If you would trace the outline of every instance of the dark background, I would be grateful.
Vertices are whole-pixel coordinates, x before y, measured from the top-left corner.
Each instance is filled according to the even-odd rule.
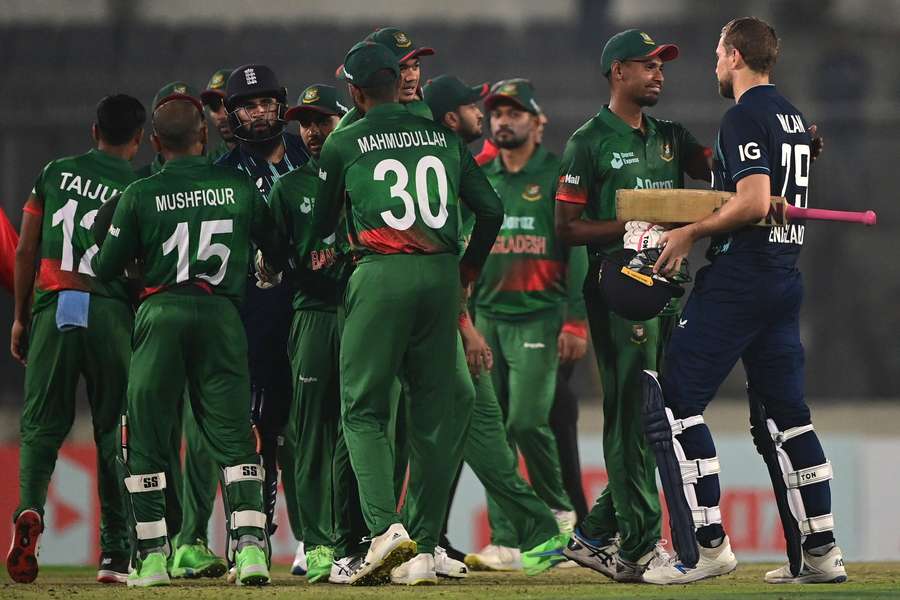
[[[730,104],[716,93],[714,51],[721,26],[736,15],[755,14],[773,23],[783,43],[773,82],[817,125],[826,142],[824,156],[812,167],[809,206],[879,211],[877,228],[815,223],[808,226],[801,264],[807,283],[802,332],[807,351],[807,394],[822,402],[895,398],[900,380],[898,233],[897,161],[900,156],[900,60],[896,48],[900,39],[900,2],[825,1],[726,2],[675,0],[671,2],[567,0],[565,19],[542,17],[531,2],[507,2],[512,15],[480,19],[469,2],[447,4],[448,20],[424,19],[411,10],[406,18],[383,22],[360,13],[335,24],[319,14],[315,20],[304,20],[303,2],[277,2],[295,8],[282,18],[263,21],[227,13],[222,19],[171,18],[163,22],[147,18],[141,2],[90,0],[88,14],[63,14],[47,20],[20,0],[9,0],[13,6],[0,19],[0,204],[16,226],[35,177],[49,160],[89,149],[94,105],[105,94],[126,91],[149,105],[156,90],[168,81],[185,80],[201,89],[215,69],[262,61],[275,68],[293,101],[305,86],[315,82],[334,83],[333,74],[348,48],[374,28],[391,25],[403,26],[416,45],[434,46],[438,54],[422,59],[423,78],[451,72],[473,84],[518,76],[531,78],[537,88],[537,98],[550,119],[544,144],[560,154],[570,133],[599,110],[609,94],[598,67],[602,46],[613,33],[634,26],[648,32],[656,41],[678,43],[682,56],[668,65],[662,98],[652,115],[682,122],[704,143],[712,144],[720,117]],[[13,300],[6,294],[0,295],[0,405],[11,409],[20,403],[24,370],[7,354]],[[594,363],[584,360],[576,373],[575,387],[585,399],[600,395]],[[720,392],[723,397],[742,398],[743,383],[740,366]],[[222,2],[223,12],[243,5],[249,13],[259,3]],[[136,166],[150,161],[149,142],[141,149]],[[62,10],[76,10],[81,3],[57,2]]]

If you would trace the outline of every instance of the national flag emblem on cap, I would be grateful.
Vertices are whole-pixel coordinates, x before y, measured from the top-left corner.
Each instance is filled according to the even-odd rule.
[[[211,89],[218,89],[224,87],[226,81],[224,73],[220,72],[216,72],[210,82],[208,87]]]
[[[648,45],[656,45],[653,39],[647,34],[641,31],[640,35],[644,43]]]
[[[405,48],[410,47],[412,43],[408,36],[403,32],[398,31],[393,35],[397,47],[401,48]]]
[[[177,85],[172,88],[172,93],[185,94],[189,93],[188,92],[187,87],[183,85]]]
[[[518,94],[518,89],[515,83],[507,83],[500,88],[497,93],[499,94],[506,95],[514,96]]]
[[[302,103],[307,104],[315,103],[320,97],[318,88],[314,87],[311,87],[305,91],[302,99]]]

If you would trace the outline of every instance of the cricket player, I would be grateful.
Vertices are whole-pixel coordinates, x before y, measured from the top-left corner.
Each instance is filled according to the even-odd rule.
[[[485,106],[490,112],[492,138],[500,150],[499,156],[482,168],[503,202],[505,214],[504,224],[477,283],[475,295],[476,324],[492,349],[495,361],[492,376],[494,388],[503,409],[510,441],[524,456],[533,490],[555,513],[563,529],[573,529],[575,518],[573,508],[562,483],[557,444],[548,423],[554,398],[557,370],[561,357],[569,358],[576,338],[583,356],[585,349],[583,341],[587,334],[582,296],[578,292],[570,299],[567,292],[584,278],[587,268],[586,253],[580,249],[572,251],[557,240],[553,224],[554,200],[560,161],[536,142],[535,132],[540,125],[540,112],[531,83],[521,78],[507,81],[484,99]],[[488,503],[491,528],[502,532],[497,537],[508,538],[512,526],[489,495]],[[570,272],[573,285],[568,284]]]
[[[79,378],[85,378],[91,411],[97,456],[101,556],[97,580],[104,583],[122,582],[127,578],[130,547],[123,495],[116,467],[119,419],[124,407],[133,316],[124,276],[97,280],[90,259],[98,252],[89,231],[99,207],[136,179],[131,163],[140,145],[147,113],[139,101],[127,95],[112,95],[99,101],[91,133],[97,147],[84,154],[51,161],[41,172],[25,204],[15,267],[15,317],[11,333],[11,355],[26,366],[24,404],[20,427],[19,504],[13,516],[15,526],[6,569],[14,582],[31,583],[38,575],[37,552],[47,493],[59,450],[72,425],[75,414],[75,396]]]
[[[200,94],[200,98],[206,110],[206,115],[208,119],[215,127],[221,139],[219,143],[215,148],[207,149],[207,156],[210,163],[215,163],[218,159],[227,154],[237,145],[237,141],[234,137],[227,111],[224,105],[226,82],[233,69],[223,68],[214,72],[209,81],[205,90]]]
[[[603,448],[609,483],[589,513],[575,531],[565,553],[572,560],[621,582],[640,582],[643,571],[656,562],[665,562],[668,556],[658,544],[661,532],[661,512],[655,478],[655,463],[641,428],[641,399],[640,376],[643,369],[656,369],[678,308],[670,305],[661,316],[645,321],[630,321],[611,312],[599,291],[597,274],[603,258],[622,250],[626,224],[615,220],[615,190],[638,188],[683,188],[685,172],[693,178],[709,178],[705,150],[681,124],[649,117],[642,109],[656,105],[664,83],[663,66],[678,56],[677,46],[657,43],[646,33],[633,28],[614,35],[606,44],[601,56],[601,68],[610,85],[610,103],[571,136],[563,156],[556,199],[556,227],[562,239],[570,245],[587,245],[591,266],[585,285],[585,300],[603,388]],[[659,236],[661,230],[640,223],[640,231]],[[630,248],[637,243],[629,238]]]
[[[460,344],[458,348],[456,386],[458,398],[466,395],[473,386],[474,401],[469,432],[465,442],[464,457],[510,524],[508,531],[492,530],[491,545],[484,551],[466,556],[466,564],[477,570],[499,570],[524,569],[527,574],[535,575],[563,561],[561,551],[569,535],[561,534],[554,514],[518,473],[518,456],[509,445],[500,405],[497,400],[489,372],[493,365],[493,355],[489,345],[470,319],[467,312],[463,312],[459,320]],[[425,100],[436,120],[455,132],[467,145],[481,137],[483,115],[478,104],[488,92],[488,85],[470,87],[454,76],[442,75],[429,82],[423,89]],[[471,213],[463,208],[463,234],[472,226]]]
[[[278,479],[278,463],[282,462],[286,497],[294,498],[293,462],[290,446],[284,446],[279,456],[280,437],[290,412],[292,399],[291,368],[288,356],[288,340],[293,312],[291,291],[286,285],[263,289],[254,285],[256,278],[248,273],[247,299],[241,311],[248,341],[253,408],[252,417],[260,438],[261,452],[266,470],[265,498],[270,530],[274,531],[273,521]],[[285,131],[287,103],[287,92],[270,67],[260,64],[249,64],[236,68],[226,80],[225,102],[231,129],[238,145],[219,160],[218,164],[238,169],[249,175],[262,195],[267,196],[275,180],[308,162],[309,154],[298,136]],[[295,569],[297,574],[305,573],[302,545],[298,544]],[[291,522],[295,537],[300,533],[297,523]],[[288,512],[294,521],[296,514],[292,506]]]
[[[444,128],[399,106],[400,75],[396,57],[385,45],[364,41],[352,47],[342,66],[356,105],[362,108],[366,117],[333,133],[324,143],[319,163],[320,186],[314,211],[315,232],[321,239],[333,233],[345,202],[350,241],[360,258],[344,297],[346,319],[341,340],[340,362],[343,430],[358,483],[363,511],[372,539],[365,560],[351,578],[351,584],[373,584],[387,580],[410,584],[436,582],[434,552],[441,529],[451,482],[460,462],[468,423],[455,413],[453,388],[457,338],[456,327],[463,287],[476,278],[501,223],[502,206],[461,140]],[[409,406],[410,477],[406,500],[411,538],[396,511],[397,499],[392,481],[394,469],[393,443],[387,432],[397,398],[391,392],[396,376],[403,381]],[[459,198],[477,215],[467,253],[459,260]]]
[[[328,582],[334,561],[358,553],[357,542],[367,531],[351,535],[346,529],[350,516],[337,505],[348,502],[336,492],[349,486],[336,478],[335,454],[341,437],[340,418],[339,328],[337,310],[350,268],[347,251],[334,235],[323,240],[312,239],[312,249],[307,255],[293,255],[300,286],[293,298],[294,313],[288,348],[291,360],[294,399],[286,435],[295,450],[294,479],[297,485],[297,508],[303,534],[307,564],[306,576],[310,583]],[[324,142],[347,111],[333,86],[313,84],[302,92],[295,106],[286,112],[285,119],[299,121],[300,135],[312,156],[307,163],[277,180],[268,196],[277,229],[293,249],[305,248],[312,235],[312,214],[318,187],[318,159]],[[352,470],[345,468],[342,477],[353,479]]]
[[[100,280],[109,281],[119,276],[128,262],[138,258],[143,264],[145,288],[135,323],[127,409],[128,440],[123,450],[126,474],[125,480],[135,521],[136,554],[127,585],[141,587],[169,584],[166,562],[170,549],[165,518],[165,467],[174,460],[168,444],[183,391],[188,385],[193,412],[210,453],[221,470],[230,537],[229,552],[235,560],[237,583],[245,585],[268,584],[268,547],[262,489],[264,477],[247,417],[251,405],[245,338],[237,310],[246,285],[253,240],[277,267],[284,264],[284,254],[266,203],[245,173],[209,164],[203,154],[208,135],[201,103],[194,97],[176,93],[162,99],[153,114],[152,143],[165,162],[160,173],[135,183],[123,192],[104,243],[91,264]]]
[[[173,538],[175,550],[169,570],[172,577],[219,577],[227,570],[226,561],[214,553],[208,546],[208,526],[219,481],[218,468],[203,440],[203,436],[194,417],[189,400],[184,405],[182,426],[185,442],[183,473],[180,501],[182,519],[180,529]],[[200,95],[208,119],[217,129],[222,139],[214,150],[206,149],[207,160],[212,164],[236,145],[223,103],[225,82],[232,69],[220,69],[213,74],[205,89]]]
[[[771,195],[785,196],[795,206],[807,207],[811,142],[805,118],[769,81],[780,49],[777,36],[772,26],[752,16],[732,20],[723,27],[716,50],[716,75],[721,96],[736,100],[720,123],[714,157],[714,188],[735,194],[721,210],[698,222],[662,234],[664,249],[655,266],[662,274],[678,268],[696,240],[710,237],[709,264],[698,272],[694,288],[667,349],[667,360],[658,383],[650,377],[650,394],[661,394],[665,404],[647,420],[668,423],[679,463],[697,465],[694,472],[682,470],[685,485],[669,492],[684,494],[694,517],[700,559],[693,568],[677,562],[660,565],[644,573],[645,581],[658,584],[691,582],[731,572],[737,564],[721,521],[718,459],[710,431],[703,421],[702,413],[739,357],[746,369],[753,438],[770,469],[788,544],[789,564],[765,574],[766,583],[844,582],[847,577],[840,548],[835,544],[830,488],[832,470],[810,421],[810,412],[804,400],[803,375],[804,353],[798,329],[803,283],[796,263],[804,240],[803,222],[770,229],[749,227],[768,213]],[[798,540],[795,556],[790,539]]]

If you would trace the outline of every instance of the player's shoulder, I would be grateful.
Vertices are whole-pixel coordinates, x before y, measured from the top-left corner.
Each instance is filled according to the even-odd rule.
[[[48,162],[43,169],[44,173],[60,172],[90,165],[93,161],[93,153],[89,151],[84,153],[56,158]]]
[[[310,181],[315,181],[318,176],[318,170],[315,161],[310,160],[299,167],[276,179],[272,185],[270,194],[277,192],[283,192],[303,186],[308,186]]]
[[[678,132],[687,130],[687,128],[680,122],[672,120],[659,118],[644,114],[645,118],[652,122],[656,129],[663,132]]]
[[[587,145],[597,144],[603,142],[608,136],[617,134],[616,131],[598,114],[589,119],[577,129],[570,137],[569,142],[574,144]]]
[[[237,168],[241,163],[241,151],[239,145],[235,145],[235,147],[230,149],[229,151],[221,156],[212,164],[216,166],[221,166],[233,168]]]

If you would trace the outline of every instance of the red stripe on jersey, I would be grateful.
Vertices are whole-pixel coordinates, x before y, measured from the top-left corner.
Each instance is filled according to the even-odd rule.
[[[498,291],[542,291],[558,285],[565,277],[565,266],[562,262],[548,259],[524,259],[512,263],[498,285]]]
[[[556,201],[573,203],[578,204],[587,204],[588,197],[587,192],[584,188],[565,183],[560,182],[557,189],[556,197]]]
[[[487,139],[484,142],[482,149],[474,158],[476,163],[480,166],[482,166],[495,159],[499,153],[499,148],[491,140]]]
[[[69,290],[90,291],[89,281],[86,277],[74,272],[60,270],[61,260],[49,259],[44,258],[40,262],[39,269],[36,281],[37,288],[43,291],[52,291]]]
[[[43,207],[39,200],[34,196],[30,196],[23,208],[23,211],[36,216],[43,216]]]
[[[162,285],[160,286],[151,286],[143,288],[138,298],[142,301],[148,297],[168,289],[170,289],[174,286]],[[193,281],[186,284],[187,285],[193,285],[199,288],[208,294],[213,295],[213,287],[204,281]]]
[[[357,237],[360,245],[364,246],[379,254],[432,254],[444,250],[415,229],[400,231],[387,226],[380,228],[359,232]]]

